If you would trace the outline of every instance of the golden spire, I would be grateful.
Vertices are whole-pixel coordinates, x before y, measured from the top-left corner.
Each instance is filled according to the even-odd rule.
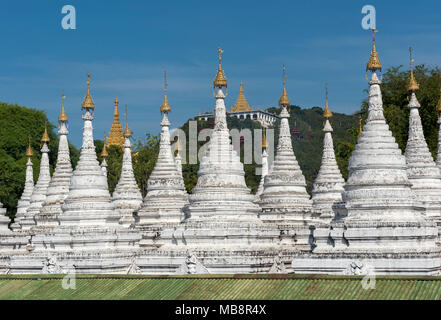
[[[119,115],[119,101],[117,96],[116,95],[114,102],[114,121],[118,121],[118,123],[120,118]]]
[[[50,141],[50,140],[47,130],[47,122],[46,120],[44,133],[41,140],[42,143],[49,143]]]
[[[88,77],[87,84],[87,93],[82,104],[82,108],[85,109],[94,109],[95,107],[93,100],[90,93],[90,73],[88,73],[87,76]]]
[[[62,91],[62,107],[61,112],[58,118],[59,126],[61,123],[62,122],[68,122],[68,118],[65,112],[64,103],[64,101],[66,97],[64,94],[64,91]]]
[[[288,106],[290,103],[290,101],[287,95],[285,84],[286,84],[286,75],[285,71],[286,69],[284,64],[283,67],[283,89],[281,98],[279,100],[279,106]]]
[[[160,108],[160,112],[162,113],[166,113],[171,112],[171,108],[168,102],[167,95],[167,86],[168,88],[167,79],[167,75],[165,71],[164,72],[164,99],[162,104]]]
[[[115,97],[114,104],[114,118],[109,134],[108,141],[108,145],[116,145],[122,147],[124,146],[124,135],[122,126],[120,122],[119,107],[119,102],[118,97]]]
[[[251,111],[252,111],[252,108],[251,108],[246,100],[244,93],[243,87],[243,83],[241,80],[240,87],[240,92],[237,100],[236,103],[232,109],[232,112]]]
[[[414,76],[413,69],[413,65],[414,61],[412,58],[412,52],[413,50],[410,46],[409,50],[410,56],[410,76],[408,84],[407,89],[409,92],[415,92],[419,90],[419,86]]]
[[[132,136],[132,133],[128,125],[127,112],[127,104],[125,107],[125,123],[126,121],[125,126],[124,137],[129,138]]]
[[[440,88],[440,98],[437,105],[437,110],[440,114],[441,112],[441,85]],[[440,74],[440,81],[441,79],[441,72]]]
[[[326,119],[328,119],[332,117],[333,115],[329,107],[328,102],[328,86],[327,83],[325,87],[326,89],[326,99],[324,111],[323,116]]]
[[[266,149],[267,147],[268,149],[268,145],[266,137],[266,129],[264,126],[263,130],[262,143],[262,148]]]
[[[361,135],[362,131],[362,122],[363,120],[361,116],[359,118],[359,131],[358,136],[357,138],[359,139]]]
[[[101,157],[106,158],[110,155],[108,154],[107,149],[107,140],[105,134],[104,137],[104,143],[103,148],[101,153]]]
[[[366,71],[371,70],[369,71],[374,72],[377,70],[382,71],[382,66],[377,53],[375,43],[375,34],[379,31],[375,29],[373,29],[373,42],[372,49],[369,61],[367,64],[366,69]]]
[[[26,156],[30,158],[31,157],[33,156],[33,152],[31,146],[31,138],[29,135],[28,140],[28,147],[26,152]]]
[[[178,134],[177,138],[178,136],[177,142],[176,151],[178,151],[178,154],[181,150],[182,152],[182,147],[180,141],[180,137]]]
[[[218,69],[215,80],[214,81],[214,87],[220,87],[218,88],[227,87],[227,80],[223,71],[221,63],[223,50],[219,47],[218,49],[218,53],[219,57],[218,56],[219,62]]]

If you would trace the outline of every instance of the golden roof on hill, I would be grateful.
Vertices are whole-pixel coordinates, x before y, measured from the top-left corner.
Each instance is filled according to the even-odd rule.
[[[245,97],[243,87],[243,83],[241,80],[240,87],[240,92],[237,100],[231,111],[233,112],[252,111],[252,109],[249,105]]]

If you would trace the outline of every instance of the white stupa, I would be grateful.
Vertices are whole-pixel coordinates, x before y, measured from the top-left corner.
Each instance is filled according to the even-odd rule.
[[[409,180],[412,185],[412,189],[415,193],[422,206],[426,209],[426,215],[431,217],[436,221],[439,226],[441,232],[441,175],[439,167],[437,167],[429,150],[424,136],[422,123],[419,113],[420,104],[417,99],[416,93],[420,88],[414,76],[413,69],[413,60],[411,56],[410,75],[408,86],[408,90],[411,96],[408,106],[410,110],[409,123],[409,131],[407,144],[405,152],[408,176]]]
[[[215,110],[215,126],[209,141],[206,153],[201,160],[198,173],[198,181],[189,198],[190,204],[186,211],[187,219],[206,221],[249,221],[258,220],[257,215],[260,211],[259,207],[254,203],[254,197],[251,193],[245,182],[245,172],[239,156],[234,149],[230,141],[230,134],[227,125],[226,117],[225,98],[222,88],[227,87],[227,81],[221,66],[221,55],[222,51],[219,48],[219,64],[216,78],[214,83],[216,103]]]
[[[88,83],[87,93],[82,105],[84,125],[83,130],[83,143],[81,149],[80,157],[75,170],[72,175],[69,193],[62,207],[62,214],[59,215],[60,225],[73,225],[77,226],[86,225],[98,225],[105,224],[107,225],[118,224],[120,216],[118,212],[114,210],[115,208],[108,190],[107,180],[102,171],[97,159],[93,137],[93,130],[92,121],[94,117],[94,112],[95,106],[90,93],[90,75],[88,75]]]
[[[16,230],[21,228],[21,220],[26,212],[30,204],[30,199],[33,192],[34,187],[33,168],[32,160],[33,152],[31,146],[31,137],[29,137],[29,142],[28,147],[26,153],[27,158],[25,183],[24,190],[18,202],[16,215],[15,216],[14,222],[11,226],[12,230]]]
[[[49,228],[34,228],[35,233],[30,240],[29,250],[33,252],[27,257],[17,257],[16,263],[26,268],[41,269],[40,273],[50,273],[49,266],[56,264],[73,267],[80,272],[92,273],[103,272],[122,272],[131,264],[130,260],[133,259],[133,250],[139,247],[141,236],[139,232],[124,227],[119,224],[120,212],[116,210],[107,187],[107,179],[103,173],[98,162],[94,144],[92,123],[95,107],[90,92],[90,75],[88,75],[88,87],[86,96],[82,105],[84,125],[83,130],[83,141],[80,154],[80,158],[72,175],[69,192],[61,207],[62,211],[58,216],[59,225]]]
[[[23,230],[28,230],[36,225],[35,220],[35,216],[41,211],[42,205],[46,199],[46,195],[51,178],[50,174],[49,159],[48,153],[50,152],[48,145],[50,141],[49,136],[47,130],[47,126],[45,126],[45,130],[41,141],[43,145],[41,149],[42,154],[41,158],[40,169],[39,177],[31,195],[30,204],[20,223]]]
[[[42,206],[42,208],[35,218],[37,226],[54,226],[58,225],[58,216],[62,211],[61,206],[64,202],[64,200],[68,195],[72,173],[72,167],[70,159],[69,148],[67,137],[68,133],[68,118],[65,112],[64,103],[65,96],[63,92],[62,97],[62,105],[61,112],[58,119],[59,124],[59,128],[58,132],[60,136],[59,141],[58,153],[56,167],[47,191],[46,199]]]
[[[407,176],[406,160],[394,139],[384,116],[380,83],[376,72],[382,69],[375,46],[375,29],[374,32],[374,43],[367,69],[373,73],[369,83],[368,116],[363,130],[349,161],[349,174],[343,195],[347,212],[347,216],[337,221],[331,221],[330,228],[318,228],[313,232],[317,247],[308,255],[294,255],[292,266],[296,273],[322,273],[355,274],[370,272],[374,274],[436,274],[441,266],[440,249],[436,247],[437,228],[434,222],[424,216],[424,208],[420,207]]]
[[[281,119],[279,133],[279,140],[275,158],[269,173],[265,176],[264,189],[261,198],[260,205],[263,211],[260,216],[265,222],[278,221],[282,222],[291,221],[302,223],[311,218],[312,202],[309,195],[306,190],[306,182],[296,158],[292,146],[291,135],[288,122],[289,114],[287,108],[290,103],[285,86],[286,77],[284,72],[283,81],[283,88],[282,95],[279,101],[281,111],[280,115]],[[285,65],[282,70],[285,72]]]
[[[178,170],[171,150],[168,114],[172,111],[167,98],[167,85],[165,82],[165,88],[164,99],[160,109],[163,114],[163,118],[161,124],[162,130],[161,130],[159,154],[154,168],[147,182],[147,193],[143,201],[142,206],[138,213],[139,221],[139,225],[153,225],[176,224],[182,221],[184,217],[183,207],[188,204],[187,197],[188,197],[183,180],[182,175]]]
[[[127,226],[134,225],[135,219],[133,213],[138,211],[140,209],[142,202],[142,196],[134,176],[132,161],[132,154],[130,138],[133,136],[128,125],[127,116],[127,109],[126,111],[126,124],[124,134],[125,141],[124,144],[124,150],[122,168],[121,174],[112,196],[115,207],[121,213],[120,224]]]
[[[344,186],[345,182],[337,164],[335,156],[332,135],[333,130],[329,120],[332,116],[332,113],[329,108],[327,86],[326,88],[326,101],[323,116],[325,120],[324,127],[324,136],[322,160],[319,172],[314,182],[312,191],[313,211],[322,219],[330,221],[335,216],[333,208],[336,204],[342,202],[342,194],[344,191]]]

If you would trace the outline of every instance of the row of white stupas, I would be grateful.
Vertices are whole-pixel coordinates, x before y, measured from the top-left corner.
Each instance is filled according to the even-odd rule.
[[[32,151],[29,147],[25,189],[18,205],[17,217],[10,231],[7,226],[9,220],[0,211],[0,268],[6,273],[91,273],[189,274],[200,273],[307,273],[360,274],[372,272],[379,274],[441,274],[441,254],[439,238],[441,226],[441,156],[436,166],[428,149],[423,133],[416,93],[418,89],[412,70],[409,82],[410,101],[409,138],[405,154],[400,151],[384,118],[380,82],[376,73],[382,68],[375,49],[375,36],[368,68],[371,73],[368,118],[349,163],[349,177],[345,183],[336,162],[332,139],[331,114],[327,97],[324,113],[324,147],[321,167],[313,187],[312,198],[307,194],[305,179],[298,164],[292,147],[287,108],[289,104],[284,78],[282,95],[279,101],[281,122],[275,161],[269,169],[264,139],[262,181],[256,196],[251,194],[245,183],[243,164],[231,145],[227,125],[223,89],[228,85],[221,63],[221,52],[219,48],[219,64],[215,81],[215,126],[205,155],[200,163],[197,185],[189,196],[186,192],[181,169],[180,156],[174,157],[171,150],[168,115],[171,111],[166,92],[161,109],[163,115],[159,157],[148,182],[147,196],[143,199],[136,183],[132,168],[130,130],[126,122],[124,152],[121,176],[113,196],[109,195],[104,161],[101,168],[98,162],[93,141],[94,106],[89,87],[82,106],[84,125],[80,159],[74,171],[70,163],[67,139],[68,120],[63,107],[59,120],[60,143],[56,168],[52,178],[49,173],[48,134],[44,133],[40,174],[35,187],[32,178]]]

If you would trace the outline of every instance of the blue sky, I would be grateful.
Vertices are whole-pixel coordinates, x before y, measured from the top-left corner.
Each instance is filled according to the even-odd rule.
[[[414,1],[247,1],[140,1],[82,1],[69,0],[9,1],[3,0],[0,4],[0,100],[45,110],[51,121],[55,123],[60,109],[61,91],[65,91],[67,113],[71,122],[70,140],[77,146],[81,146],[81,103],[86,91],[86,72],[92,73],[92,93],[96,105],[95,138],[102,139],[104,132],[109,130],[113,119],[113,102],[117,92],[121,106],[127,103],[129,110],[129,122],[136,137],[143,137],[146,132],[157,134],[160,130],[160,107],[163,97],[163,70],[168,72],[168,95],[172,110],[170,117],[173,127],[177,127],[198,113],[213,110],[212,82],[217,68],[217,48],[220,44],[224,50],[223,66],[228,80],[230,93],[226,101],[228,107],[235,103],[242,79],[248,102],[254,107],[265,108],[276,104],[281,93],[281,65],[287,65],[287,90],[292,103],[304,107],[322,106],[324,102],[324,86],[328,82],[330,106],[333,111],[351,113],[359,108],[367,84],[365,80],[365,65],[369,57],[372,33],[361,28],[361,8],[367,4],[375,5],[377,12],[377,48],[384,67],[408,64],[408,46],[414,47],[415,62],[436,65],[441,63],[441,2],[424,0]],[[68,4],[76,6],[77,30],[62,30],[61,25],[61,7]]]

